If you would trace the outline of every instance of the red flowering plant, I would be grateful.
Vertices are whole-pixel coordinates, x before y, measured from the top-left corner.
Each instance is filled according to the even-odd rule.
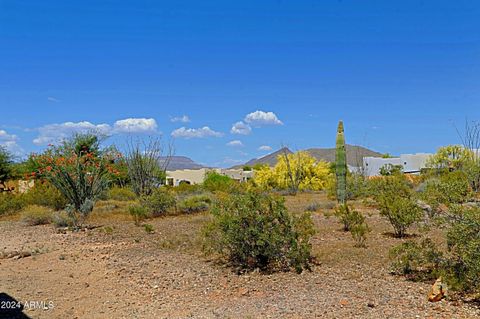
[[[96,135],[90,134],[79,134],[57,146],[51,144],[43,154],[33,156],[37,169],[33,175],[47,180],[65,196],[69,203],[66,210],[73,223],[74,227],[79,228],[93,209],[94,203],[99,197],[108,187],[111,176],[115,173],[111,163],[113,163],[112,153],[100,149],[100,144],[99,139]]]

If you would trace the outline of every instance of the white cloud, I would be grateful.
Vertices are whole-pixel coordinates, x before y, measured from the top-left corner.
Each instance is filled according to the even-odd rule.
[[[111,131],[111,127],[107,124],[100,124],[96,125],[86,121],[76,123],[72,122],[68,122],[57,124],[49,124],[39,128],[39,135],[33,141],[34,144],[39,145],[45,145],[51,143],[56,143],[69,137],[76,133],[86,133],[90,132],[108,135]]]
[[[222,137],[223,133],[215,131],[211,129],[207,126],[204,126],[204,127],[196,129],[182,127],[173,131],[171,135],[176,138],[184,138],[188,139],[193,138],[217,137]]]
[[[259,147],[258,150],[261,151],[271,151],[272,149],[272,147],[267,145],[263,145]]]
[[[248,135],[250,134],[252,130],[250,126],[241,121],[237,122],[232,126],[232,127],[230,131],[233,134]]]
[[[226,144],[227,146],[238,147],[242,147],[245,145],[239,140],[233,140],[231,141]]]
[[[12,134],[8,134],[5,130],[0,130],[0,142],[9,141],[13,141],[17,139],[17,136]]]
[[[54,97],[47,97],[47,100],[53,102],[60,102],[60,100]]]
[[[148,118],[126,118],[128,119],[119,120],[114,123],[114,133],[142,133],[155,132],[158,126],[155,119],[151,118],[147,119]]]
[[[266,125],[283,125],[283,122],[279,120],[276,114],[272,112],[266,112],[257,110],[257,111],[247,114],[244,120],[247,123],[255,126]]]
[[[48,124],[37,129],[39,133],[37,137],[33,141],[34,144],[39,145],[54,144],[66,139],[77,133],[93,133],[103,135],[108,135],[124,133],[152,133],[157,131],[157,124],[154,118],[147,119],[145,118],[128,118],[126,119],[116,121],[112,126],[108,124],[94,124],[88,121],[74,122],[67,122],[55,124]]]
[[[183,115],[183,116],[174,117],[170,119],[170,121],[175,123],[176,122],[187,123],[191,121],[189,117],[187,115]]]
[[[16,135],[7,133],[5,130],[0,130],[0,145],[16,156],[21,155],[25,152],[24,151],[17,143],[18,139]]]

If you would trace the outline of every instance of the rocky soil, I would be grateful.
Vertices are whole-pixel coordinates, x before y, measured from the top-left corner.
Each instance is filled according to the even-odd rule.
[[[388,236],[389,226],[374,212],[367,219],[373,229],[366,249],[354,248],[351,237],[341,231],[335,219],[318,212],[313,215],[319,230],[313,241],[318,263],[312,270],[301,274],[291,273],[237,275],[232,270],[202,256],[199,230],[208,217],[204,215],[167,217],[149,221],[155,229],[154,234],[147,234],[143,228],[134,226],[132,221],[101,219],[91,222],[98,227],[86,231],[59,233],[51,226],[26,226],[18,221],[0,221],[0,290],[24,304],[31,301],[44,302],[25,307],[24,313],[31,318],[479,318],[480,311],[474,304],[453,300],[443,300],[437,303],[427,302],[427,296],[431,283],[411,282],[388,273],[388,248],[401,241]],[[293,210],[309,203],[296,199],[289,202]]]

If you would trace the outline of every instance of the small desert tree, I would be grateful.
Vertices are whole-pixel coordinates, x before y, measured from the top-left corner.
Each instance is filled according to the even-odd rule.
[[[467,149],[462,146],[458,145],[449,145],[447,146],[440,147],[434,155],[430,156],[426,163],[427,167],[434,169],[437,171],[460,170],[465,164],[470,157],[470,153]]]
[[[394,230],[395,237],[401,238],[406,236],[406,232],[409,227],[420,220],[422,216],[421,210],[416,203],[414,196],[414,193],[410,184],[403,174],[397,173],[398,174],[383,177],[377,180],[377,181],[373,187],[373,193],[380,210],[380,214],[388,219]]]
[[[8,151],[7,149],[2,146],[0,146],[0,184],[2,184],[8,179],[9,179],[12,172],[12,156]]]
[[[168,148],[168,153],[164,157],[164,147],[159,138],[151,138],[147,141],[143,140],[131,141],[128,143],[125,158],[128,173],[133,190],[138,196],[147,196],[151,194],[153,190],[165,180],[166,176],[166,170],[168,167],[171,157],[173,154],[173,146],[170,144]]]
[[[254,178],[254,182],[263,189],[282,189],[287,190],[293,194],[305,190],[322,190],[326,187],[330,172],[329,165],[323,161],[318,162],[308,153],[304,151],[291,154],[283,154],[278,156],[278,161],[274,168],[264,166],[257,170]]]
[[[472,148],[471,144],[465,142],[465,146],[455,145],[451,145],[442,147],[432,156],[431,156],[427,162],[427,167],[432,168],[438,174],[442,174],[451,171],[461,171],[466,174],[471,188],[475,191],[480,190],[480,160],[478,156],[478,151]]]
[[[67,200],[69,204],[66,209],[75,227],[81,226],[88,215],[92,210],[95,202],[103,192],[107,189],[109,182],[109,175],[112,171],[110,153],[101,150],[99,138],[93,134],[79,134],[57,146],[51,145],[45,152],[39,155],[33,156],[33,159],[36,163],[37,171],[34,175],[44,178],[50,182],[54,187],[58,189]]]

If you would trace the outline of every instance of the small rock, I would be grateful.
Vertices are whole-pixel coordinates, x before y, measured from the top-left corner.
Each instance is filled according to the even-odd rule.
[[[447,286],[442,281],[442,277],[439,277],[432,286],[428,296],[428,300],[431,302],[437,302],[441,300],[446,296],[447,292]]]

